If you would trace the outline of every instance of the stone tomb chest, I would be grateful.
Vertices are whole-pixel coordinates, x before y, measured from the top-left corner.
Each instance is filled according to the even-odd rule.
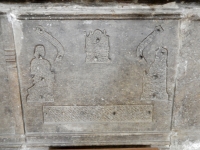
[[[75,145],[119,145],[123,144],[166,145],[170,143],[169,134],[171,127],[173,99],[174,95],[176,68],[175,61],[178,49],[178,20],[172,19],[162,16],[164,19],[148,18],[141,20],[133,16],[116,16],[108,15],[103,17],[95,15],[22,15],[18,17],[19,21],[15,23],[14,28],[16,29],[14,33],[16,46],[17,63],[21,96],[23,112],[23,118],[27,144],[32,145],[50,146]]]

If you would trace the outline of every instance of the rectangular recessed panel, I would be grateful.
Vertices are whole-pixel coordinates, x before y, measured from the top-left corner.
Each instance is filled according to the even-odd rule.
[[[75,134],[107,133],[156,132],[154,133],[170,131],[171,123],[171,114],[173,102],[176,61],[178,46],[178,21],[174,20],[105,20],[83,20],[61,20],[52,20],[22,20],[21,30],[23,33],[23,38],[18,42],[21,42],[20,52],[17,56],[21,94],[25,118],[25,123],[27,134],[41,134],[41,132],[52,134]],[[120,139],[117,143],[121,142]]]
[[[153,106],[151,105],[118,105],[114,106],[44,106],[43,108],[44,118],[44,122],[47,123],[58,123],[77,122],[115,122],[119,121],[136,122],[151,122],[152,120],[152,112]]]

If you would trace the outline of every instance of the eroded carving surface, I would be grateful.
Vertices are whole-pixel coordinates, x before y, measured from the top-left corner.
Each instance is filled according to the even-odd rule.
[[[16,55],[15,57],[16,53],[15,55],[15,50],[12,49],[11,51],[11,49],[9,50],[6,49],[5,52],[5,58],[7,62],[15,62],[16,60]]]
[[[105,31],[103,32],[100,30],[95,30],[94,32],[90,32],[89,35],[86,36],[86,40],[85,49],[87,55],[86,58],[86,62],[89,63],[106,63],[110,62],[109,53],[110,49],[109,44],[109,38]]]
[[[28,93],[27,100],[29,102],[52,102],[54,101],[53,94],[54,80],[55,82],[54,76],[54,72],[52,71],[50,61],[45,58],[45,53],[46,53],[45,49],[43,45],[37,45],[35,48],[34,54],[34,58],[31,62],[31,73],[33,81],[33,85],[28,89]],[[55,60],[55,62],[62,60],[62,59],[64,55],[64,49],[60,42],[51,35],[44,30],[43,27],[39,26],[35,28],[34,28],[36,32],[37,33],[42,36],[50,42],[57,50],[57,54]]]
[[[160,48],[156,51],[156,55],[155,60],[150,67],[148,71],[145,71],[143,78],[143,91],[141,99],[144,100],[163,100],[163,98],[167,98],[168,100],[168,95],[166,89],[166,82],[167,62],[167,56],[168,52],[167,49],[161,48]]]
[[[137,56],[141,58],[144,58],[146,62],[147,61],[149,60],[147,60],[148,58],[144,56],[144,51],[148,46],[154,42],[156,36],[160,34],[159,33],[164,31],[162,27],[160,26],[156,26],[158,27],[155,27],[154,31],[149,34],[139,45],[137,48]]]
[[[47,123],[58,123],[77,122],[113,122],[117,121],[138,122],[151,122],[152,120],[152,112],[153,106],[151,105],[119,105],[115,106],[44,106],[43,108],[44,118],[44,122]]]
[[[36,33],[37,33],[47,39],[57,50],[57,55],[55,61],[57,61],[62,60],[62,59],[64,55],[64,49],[61,43],[55,38],[47,32],[44,30],[42,26],[37,26],[35,29]]]
[[[35,58],[31,61],[31,73],[33,81],[33,86],[28,89],[28,93],[27,100],[29,102],[43,102],[47,101],[52,102],[54,101],[53,94],[53,90],[54,74],[51,70],[51,66],[50,62],[46,59],[45,58],[45,49],[43,45],[39,45],[35,47],[35,51],[34,54]]]
[[[167,87],[167,67],[168,51],[165,47],[164,49],[161,44],[155,41],[157,35],[160,39],[161,38],[160,33],[164,31],[162,27],[161,26],[157,26],[153,32],[144,39],[138,47],[137,50],[137,55],[140,59],[144,60],[145,68],[143,76],[143,87],[142,91],[141,100],[168,100]]]
[[[23,29],[24,35],[20,52],[17,56],[19,70],[21,90],[25,118],[25,122],[27,134],[54,133],[63,134],[67,133],[86,134],[103,132],[107,133],[152,132],[165,132],[169,131],[171,123],[171,111],[173,99],[175,66],[175,62],[178,46],[177,42],[178,28],[177,30],[178,21],[160,21],[156,22],[147,20],[122,20],[64,20],[60,21],[54,20],[36,20],[35,23],[26,21]],[[27,101],[27,96],[30,92],[32,85],[30,65],[33,58],[34,47],[39,44],[44,45],[47,54],[41,58],[49,62],[50,66],[45,76],[53,75],[49,78],[53,91],[48,100],[39,98],[39,96],[43,89],[48,94],[49,83],[41,82],[41,90],[36,91],[36,97],[34,102]],[[107,61],[94,60],[96,54],[91,51],[94,57],[86,63],[87,53],[88,49],[86,43],[95,39],[94,36],[97,32],[104,40],[103,44],[96,44],[92,45],[90,50],[94,50],[106,47],[108,50],[105,57]],[[59,63],[55,59],[58,53],[54,46],[43,34],[43,28],[40,35],[40,28],[37,30],[30,30],[39,24],[49,30],[56,39],[61,43],[65,51],[65,55]],[[143,58],[137,57],[136,48],[147,36],[153,34],[151,42],[146,42],[145,48],[141,50]],[[150,97],[153,93],[162,91],[154,99]],[[84,31],[93,31],[85,37]],[[101,30],[94,31],[97,29],[106,29],[107,34]],[[170,93],[168,101],[166,93]],[[47,101],[52,98],[55,102]],[[154,31],[154,29],[160,23],[162,27],[158,26]],[[148,89],[154,89],[152,92]]]

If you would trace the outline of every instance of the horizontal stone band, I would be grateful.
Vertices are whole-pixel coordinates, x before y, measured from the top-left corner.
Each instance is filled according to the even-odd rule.
[[[117,122],[121,121],[132,122],[151,122],[152,120],[152,114],[153,106],[151,105],[115,105],[113,106],[45,106],[43,107],[44,119],[44,123],[60,123],[81,122]]]

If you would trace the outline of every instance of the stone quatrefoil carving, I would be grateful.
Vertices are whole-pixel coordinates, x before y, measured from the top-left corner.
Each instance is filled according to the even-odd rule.
[[[168,50],[160,45],[155,49],[149,50],[151,45],[154,44],[155,39],[160,36],[160,34],[165,30],[161,26],[157,26],[137,47],[137,57],[145,62],[147,68],[144,70],[141,100],[153,100],[168,99],[168,94],[166,89],[167,83],[166,84],[167,72],[167,64]],[[30,66],[31,64],[31,73],[33,81],[32,86],[28,89],[27,102],[54,102],[53,94],[53,90],[55,79],[55,75],[52,70],[50,61],[45,58],[46,51],[44,45],[36,45],[34,52],[34,57],[31,61]],[[96,30],[86,35],[85,40],[86,63],[107,63],[111,62],[110,53],[109,37],[104,29],[104,31],[97,29]],[[41,26],[35,28],[36,33],[42,36],[52,44],[57,50],[57,54],[54,61],[55,62],[62,60],[64,53],[64,49],[60,42],[51,35],[45,31]]]

